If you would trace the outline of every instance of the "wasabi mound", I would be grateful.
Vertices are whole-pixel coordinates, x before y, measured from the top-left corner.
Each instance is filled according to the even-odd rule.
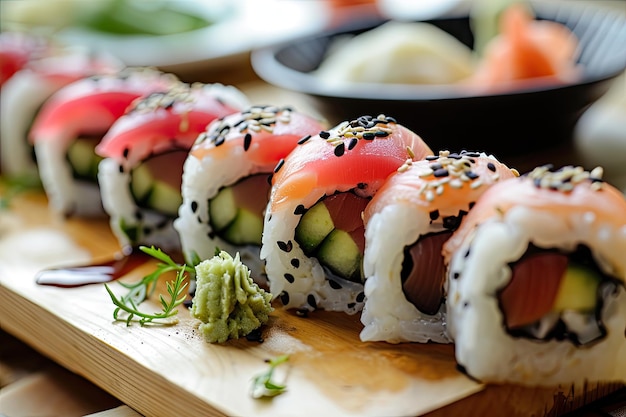
[[[269,318],[269,314],[273,309],[270,303],[272,295],[266,292],[255,283],[250,276],[250,271],[247,266],[242,263],[238,252],[234,258],[226,252],[222,251],[217,255],[196,265],[196,290],[191,309],[191,315],[201,321],[199,328],[208,342],[219,343],[245,336],[267,322]]]

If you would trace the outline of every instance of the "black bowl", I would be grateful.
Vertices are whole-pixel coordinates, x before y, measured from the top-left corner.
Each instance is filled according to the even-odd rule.
[[[399,122],[419,134],[434,149],[464,149],[483,150],[500,155],[508,155],[526,153],[570,140],[574,126],[584,110],[608,90],[613,79],[626,69],[626,17],[610,9],[561,2],[532,5],[537,18],[559,22],[567,26],[578,38],[581,50],[578,61],[583,69],[583,76],[575,83],[527,88],[490,95],[471,95],[454,85],[439,86],[362,84],[330,89],[312,73],[320,64],[333,40],[338,36],[361,33],[380,25],[385,21],[361,22],[360,27],[351,26],[290,42],[254,50],[251,57],[254,70],[264,80],[277,86],[310,95],[322,115],[333,124],[367,114],[374,115],[382,113],[395,117]],[[429,21],[471,47],[474,41],[467,15]]]

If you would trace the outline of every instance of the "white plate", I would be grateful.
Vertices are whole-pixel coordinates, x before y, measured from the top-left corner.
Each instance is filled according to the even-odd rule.
[[[66,29],[58,34],[60,39],[76,44],[81,44],[100,50],[112,53],[129,66],[145,66],[166,67],[187,65],[221,59],[247,52],[255,48],[320,31],[326,26],[329,19],[329,10],[326,2],[318,1],[274,0],[184,0],[177,4],[209,18],[219,16],[221,20],[205,28],[178,34],[159,36],[106,34],[79,28]]]

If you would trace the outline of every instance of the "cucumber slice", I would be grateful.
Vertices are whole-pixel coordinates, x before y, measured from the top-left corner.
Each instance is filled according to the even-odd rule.
[[[349,233],[339,229],[335,229],[327,236],[319,246],[317,254],[317,258],[333,272],[338,275],[344,278],[360,281],[362,256],[359,248],[352,238]]]
[[[179,208],[182,203],[182,199],[180,191],[165,183],[160,181],[154,181],[153,185],[147,200],[147,205],[152,208],[165,214],[172,216],[176,216]]]
[[[578,265],[570,265],[567,269],[560,285],[553,308],[554,311],[574,310],[577,311],[594,311],[597,301],[597,289],[600,282],[600,277],[597,272],[589,268]]]
[[[224,187],[209,203],[209,215],[211,224],[214,230],[221,231],[234,221],[237,215],[237,207],[233,191],[231,187]]]
[[[224,234],[224,238],[231,243],[238,245],[250,244],[261,245],[261,240],[263,228],[263,220],[260,216],[245,209],[239,209],[235,218],[227,228]]]
[[[148,167],[144,165],[140,165],[131,171],[131,181],[130,185],[132,194],[136,202],[144,202],[152,188],[153,178]]]
[[[72,142],[67,151],[67,158],[77,176],[87,178],[97,179],[98,165],[102,158],[96,155],[94,151],[95,141],[90,139],[78,138]]]
[[[305,253],[310,256],[320,244],[334,229],[334,224],[330,214],[325,204],[322,201],[317,203],[307,211],[303,215],[295,231],[295,238]]]

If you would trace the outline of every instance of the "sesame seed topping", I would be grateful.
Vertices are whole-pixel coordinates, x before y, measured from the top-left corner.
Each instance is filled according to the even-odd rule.
[[[329,131],[321,131],[318,135],[335,147],[343,146],[345,148],[339,151],[335,150],[335,154],[339,153],[338,157],[344,154],[347,145],[343,144],[344,139],[350,139],[346,150],[352,150],[357,144],[359,140],[372,140],[386,137],[393,133],[393,129],[391,125],[396,123],[395,119],[385,116],[381,114],[374,118],[368,115],[362,116],[350,121],[345,121],[341,123],[335,128]]]
[[[275,106],[253,106],[248,109],[240,113],[240,117],[228,122],[222,118],[215,121],[208,126],[206,131],[199,135],[196,141],[196,145],[208,139],[216,145],[224,141],[231,130],[235,130],[244,135],[244,149],[247,150],[246,143],[248,142],[247,135],[264,131],[272,134],[277,123],[287,124],[291,122],[291,109],[287,107],[279,108]]]
[[[602,189],[603,183],[602,177],[603,173],[603,167],[595,167],[591,172],[585,171],[583,167],[565,166],[556,170],[550,165],[543,165],[526,174],[537,188],[548,189],[563,192],[570,192],[579,184],[586,182],[591,182],[591,188],[596,191]]]

